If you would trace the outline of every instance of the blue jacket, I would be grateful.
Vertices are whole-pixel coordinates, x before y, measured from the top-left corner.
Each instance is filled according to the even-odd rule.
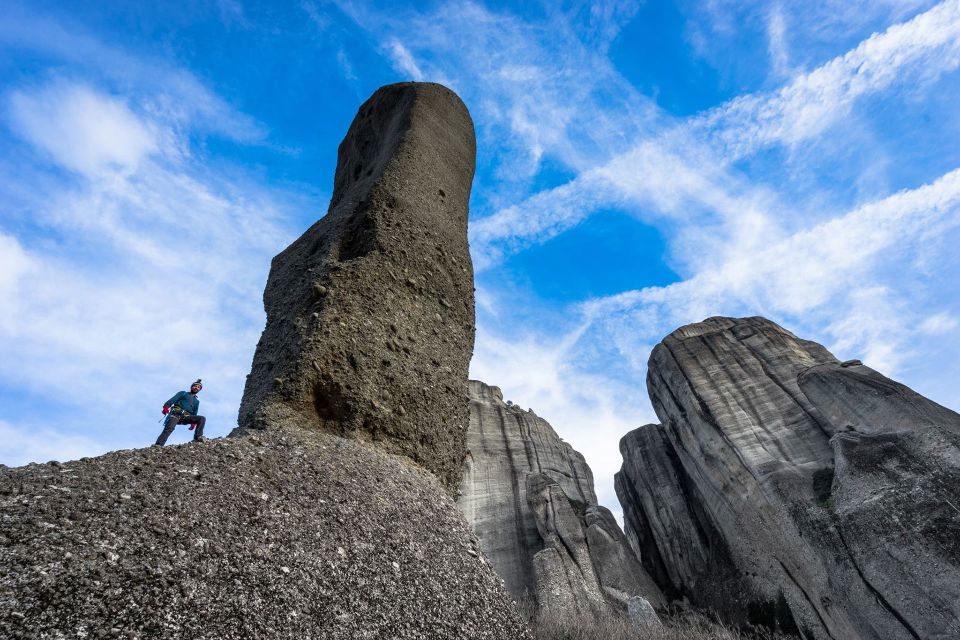
[[[198,415],[199,401],[197,397],[186,391],[180,391],[171,398],[165,403],[165,406],[178,406],[187,412],[193,415]]]

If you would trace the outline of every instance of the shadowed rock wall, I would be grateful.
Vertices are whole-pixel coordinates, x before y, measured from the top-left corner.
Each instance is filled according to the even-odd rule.
[[[545,420],[514,405],[506,405],[498,388],[470,380],[470,422],[467,457],[457,505],[477,535],[484,553],[516,599],[529,598],[535,601],[541,615],[595,616],[626,612],[628,598],[639,594],[658,607],[664,604],[663,596],[638,562],[610,511],[596,503],[592,474],[582,455],[561,439]]]
[[[764,318],[713,318],[676,330],[654,349],[649,362],[648,388],[661,425],[649,425],[627,435],[621,445],[625,462],[616,486],[625,508],[626,532],[664,588],[698,602],[721,603],[732,588],[738,595],[723,612],[815,638],[873,640],[955,637],[960,631],[960,511],[950,506],[960,486],[959,416],[854,361],[842,364],[821,346],[798,338]],[[708,580],[732,565],[729,581]]]
[[[264,295],[267,323],[257,347],[239,411],[240,432],[292,423],[376,442],[388,451],[409,456],[453,488],[459,483],[467,419],[466,378],[474,340],[473,274],[466,233],[469,198],[475,162],[474,126],[461,100],[446,87],[426,83],[402,83],[383,87],[362,105],[339,149],[334,191],[328,213],[274,259]]]
[[[723,539],[714,528],[705,511],[699,492],[686,475],[662,427],[657,424],[649,424],[629,432],[620,440],[620,450],[624,460],[622,468],[615,476],[615,489],[624,511],[625,532],[632,548],[644,567],[668,597],[675,600],[689,598],[697,605],[705,609],[730,610],[747,603],[736,601],[737,595],[743,592],[738,574],[731,561]]]

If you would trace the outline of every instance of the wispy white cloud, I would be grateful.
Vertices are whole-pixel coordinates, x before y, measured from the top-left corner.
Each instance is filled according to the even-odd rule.
[[[87,86],[69,83],[55,83],[33,92],[15,91],[9,98],[12,128],[36,147],[48,152],[56,162],[69,169],[93,176],[116,170],[127,172],[135,170],[143,159],[158,150],[159,142],[155,133],[137,117],[122,100],[94,92]]]
[[[927,317],[920,325],[920,331],[927,334],[936,335],[947,334],[956,330],[960,325],[960,321],[953,315],[947,312],[940,312]]]
[[[767,17],[767,28],[768,50],[773,74],[778,77],[785,77],[789,75],[790,69],[790,61],[788,37],[785,13],[781,4],[772,4]]]
[[[893,374],[906,354],[903,345],[910,333],[906,329],[913,319],[902,305],[907,292],[882,285],[894,264],[908,268],[916,256],[930,249],[923,241],[928,228],[934,224],[945,234],[955,234],[960,224],[960,169],[920,188],[898,193],[792,235],[763,248],[740,250],[735,245],[729,253],[712,257],[694,276],[674,284],[624,293],[583,303],[584,315],[604,323],[610,315],[635,312],[646,307],[658,307],[658,321],[652,328],[659,331],[718,314],[739,315],[754,309],[763,309],[767,314],[790,319],[816,314],[822,321],[823,334],[833,336],[834,347],[841,351],[860,350],[868,353],[873,365]],[[655,342],[660,338],[654,333],[645,339]]]
[[[938,4],[937,0],[823,0],[813,3],[796,0],[777,0],[776,4],[765,0],[709,0],[686,9],[688,23],[686,28],[688,39],[699,55],[720,70],[729,62],[730,50],[755,28],[769,33],[771,8],[783,16],[785,22],[790,28],[794,66],[803,67],[817,66],[873,33],[884,29],[888,26],[908,20],[919,12],[925,11]]]
[[[396,69],[410,78],[415,81],[422,81],[425,75],[418,65],[410,51],[397,39],[392,39],[386,46],[389,55]]]
[[[146,112],[177,127],[180,134],[188,128],[193,134],[203,133],[221,136],[247,143],[260,143],[266,139],[268,132],[262,123],[233,107],[191,72],[166,60],[139,56],[98,40],[76,25],[53,20],[25,10],[15,3],[5,3],[0,8],[0,51],[5,49],[35,51],[66,65],[86,79],[112,86],[120,94],[143,99],[142,107]]]
[[[339,49],[336,56],[336,60],[342,71],[344,76],[348,80],[356,80],[357,76],[354,71],[353,66],[347,54],[343,49]]]
[[[744,180],[729,168],[732,162],[773,145],[794,146],[817,137],[849,114],[857,98],[889,88],[903,73],[917,78],[920,86],[956,68],[960,62],[960,2],[949,0],[907,22],[870,37],[851,51],[810,72],[796,77],[779,91],[741,97],[676,126],[662,127],[657,134],[641,138],[633,147],[584,170],[566,184],[536,193],[519,203],[511,204],[476,222],[471,230],[481,269],[528,245],[545,241],[570,228],[603,207],[628,205],[650,220],[658,216],[694,215],[722,220],[742,229],[748,227],[759,243],[769,241],[768,234],[777,234],[770,211],[781,210],[780,221],[784,207],[771,190]]]
[[[570,13],[562,13],[555,22],[565,25],[569,22],[574,24],[573,28],[581,34],[581,38],[588,43],[596,50],[605,52],[613,41],[619,36],[624,26],[628,25],[643,5],[643,1],[631,0],[595,0],[591,2],[575,3]]]
[[[960,0],[948,0],[905,23],[892,26],[883,33],[870,36],[854,49],[795,79],[774,93],[740,97],[708,113],[694,122],[691,127],[703,130],[710,143],[729,161],[753,153],[759,149],[776,144],[792,146],[819,135],[849,115],[856,101],[860,98],[886,89],[909,76],[911,89],[915,91],[960,66]]]
[[[181,104],[178,112],[156,108],[157,96],[142,86],[125,95],[88,82],[53,79],[45,84],[11,88],[4,97],[7,127],[25,143],[0,163],[0,188],[9,212],[0,231],[1,292],[8,312],[0,323],[0,347],[5,355],[0,380],[46,402],[51,412],[69,416],[59,428],[73,436],[51,438],[47,445],[17,440],[29,454],[4,453],[3,463],[22,462],[25,455],[58,458],[147,443],[156,437],[158,406],[174,392],[200,375],[208,382],[201,408],[210,419],[211,435],[222,435],[232,428],[248,365],[263,321],[261,295],[270,259],[295,235],[289,224],[296,205],[308,206],[299,196],[271,188],[237,170],[226,179],[197,156],[190,138],[196,105]],[[94,396],[109,404],[110,425],[82,410]],[[21,429],[44,429],[28,416],[19,419]],[[76,173],[76,180],[62,180],[62,167]],[[28,232],[33,225],[44,228],[42,236]]]

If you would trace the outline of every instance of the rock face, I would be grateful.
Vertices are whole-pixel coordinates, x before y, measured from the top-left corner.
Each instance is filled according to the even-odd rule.
[[[630,596],[642,595],[657,606],[664,604],[663,596],[638,562],[610,511],[597,504],[591,472],[582,455],[560,439],[551,426],[532,412],[504,403],[500,389],[470,380],[470,426],[468,432],[468,452],[457,504],[479,539],[482,550],[516,599],[534,599],[539,614],[591,616],[625,612]]]
[[[737,602],[729,603],[726,594],[740,590],[724,586],[738,583],[740,579],[730,559],[722,539],[703,510],[703,501],[683,470],[664,429],[657,425],[647,425],[629,433],[621,439],[620,449],[624,462],[620,473],[615,475],[615,489],[624,511],[625,530],[632,547],[645,568],[670,599],[694,597],[700,607],[718,610],[736,609]]]
[[[36,465],[0,471],[0,638],[192,638],[196,639],[253,638],[354,640],[358,638],[488,638],[526,638],[523,620],[515,613],[498,577],[477,555],[477,543],[444,488],[431,474],[399,458],[354,441],[319,432],[269,430],[261,435],[160,448],[117,452],[61,465]]]
[[[391,638],[528,638],[530,634],[449,495],[452,479],[460,479],[467,416],[466,371],[473,341],[473,303],[470,260],[466,248],[467,203],[474,156],[472,123],[460,100],[443,86],[408,83],[381,88],[362,107],[341,147],[331,212],[275,259],[265,295],[268,321],[244,395],[237,438],[174,447],[119,452],[77,462],[0,469],[0,637],[7,638]]]
[[[841,363],[822,346],[800,339],[764,318],[714,318],[676,330],[654,349],[649,363],[648,388],[661,425],[648,425],[628,434],[620,443],[625,465],[617,478],[617,491],[625,510],[626,532],[650,572],[672,597],[687,596],[693,601],[808,637],[868,640],[951,638],[960,635],[960,511],[954,506],[960,490],[960,416],[855,361]]]
[[[473,274],[466,233],[469,197],[475,162],[474,126],[464,105],[452,91],[437,84],[405,83],[382,87],[361,107],[339,149],[333,196],[328,213],[274,259],[264,295],[267,320],[246,385],[238,417],[241,432],[292,422],[373,441],[388,451],[406,455],[436,474],[451,489],[459,483],[467,419],[466,378],[474,340]]]

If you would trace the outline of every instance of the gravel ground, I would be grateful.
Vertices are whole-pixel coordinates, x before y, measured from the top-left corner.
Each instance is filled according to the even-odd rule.
[[[402,458],[330,434],[281,429],[259,435],[166,447],[121,451],[68,463],[34,464],[19,468],[0,467],[0,638],[330,638],[528,638],[528,633],[499,580],[480,554],[476,541],[436,478]]]

